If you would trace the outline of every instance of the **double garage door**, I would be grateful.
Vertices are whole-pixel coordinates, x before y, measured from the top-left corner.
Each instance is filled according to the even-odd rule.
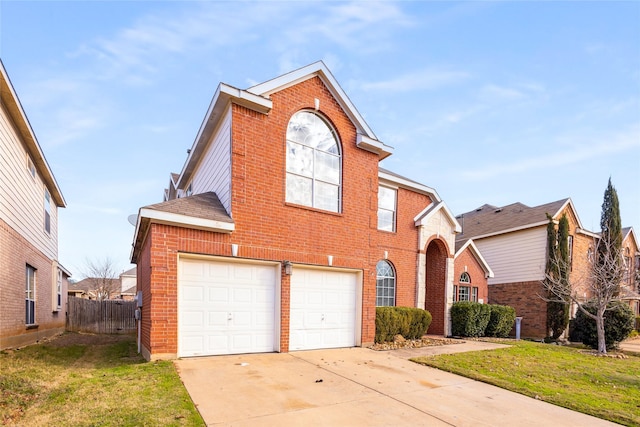
[[[277,351],[279,346],[280,312],[279,264],[232,262],[225,260],[210,260],[182,258],[179,263],[178,294],[178,357],[267,352]],[[290,341],[289,350],[296,350],[355,346],[356,342],[356,321],[359,281],[357,273],[341,271],[304,268],[295,266],[290,279]]]

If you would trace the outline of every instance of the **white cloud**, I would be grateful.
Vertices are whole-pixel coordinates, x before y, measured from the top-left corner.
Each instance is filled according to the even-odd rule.
[[[593,159],[640,148],[640,126],[632,126],[628,130],[607,135],[592,135],[588,137],[580,136],[563,136],[557,137],[555,142],[550,144],[551,147],[568,146],[564,151],[554,151],[546,155],[511,160],[507,162],[493,163],[477,169],[468,169],[459,174],[468,181],[482,180],[502,176],[517,174],[525,174],[530,171],[562,167]],[[566,144],[567,140],[571,140],[572,144]]]
[[[360,83],[360,89],[367,91],[384,91],[405,92],[419,90],[431,90],[450,85],[456,84],[466,80],[470,77],[469,73],[461,71],[432,69],[424,69],[395,77],[389,80],[385,80],[374,82],[364,82]]]

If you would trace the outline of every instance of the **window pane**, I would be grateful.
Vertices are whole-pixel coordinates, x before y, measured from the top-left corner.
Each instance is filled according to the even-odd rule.
[[[473,287],[472,290],[472,296],[471,301],[476,302],[478,302],[478,287]]]
[[[378,206],[388,210],[395,211],[396,201],[396,190],[384,187],[379,187],[378,196]]]
[[[289,174],[287,174],[287,185],[286,200],[287,202],[299,204],[307,206],[312,206],[312,181],[311,179]]]
[[[458,300],[461,301],[469,301],[469,296],[470,298],[469,291],[469,287],[465,286],[460,286],[459,289],[459,296]]]
[[[393,212],[379,209],[378,212],[378,229],[385,231],[394,231],[393,222],[394,217]]]
[[[340,174],[339,175],[340,158],[334,155],[317,151],[316,153],[315,174],[315,178],[319,180],[333,184],[339,184]]]
[[[376,270],[377,274],[376,291],[376,306],[395,306],[395,275],[392,266],[386,261],[382,260],[377,263]]]
[[[311,148],[298,144],[290,142],[287,142],[287,172],[291,172],[300,175],[311,177],[313,176],[313,151]]]
[[[336,212],[338,211],[339,201],[339,187],[336,185],[328,184],[316,181],[315,186],[315,200],[314,207],[325,210]]]

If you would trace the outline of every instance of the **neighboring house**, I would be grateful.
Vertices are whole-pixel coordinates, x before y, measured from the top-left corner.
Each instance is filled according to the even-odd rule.
[[[69,295],[73,294],[77,297],[93,300],[101,299],[121,299],[121,283],[119,278],[106,279],[100,278],[93,278],[89,277],[74,283],[69,284]]]
[[[483,303],[490,303],[488,296],[488,279],[495,276],[489,265],[471,238],[465,241],[456,241],[456,252],[454,258],[454,278],[453,301],[469,301]]]
[[[136,272],[136,268],[134,267],[124,272],[119,276],[121,285],[121,291],[120,298],[124,300],[133,300],[136,294],[137,283]]]
[[[64,331],[68,279],[71,274],[58,261],[58,209],[67,205],[7,74],[4,64],[0,61],[0,268],[0,298],[2,302],[0,313],[0,349],[25,345]]]
[[[628,302],[631,308],[637,316],[640,316],[640,246],[634,230],[631,226],[622,230],[623,239],[622,246],[623,257],[626,269],[626,273],[623,282],[623,288],[622,293],[624,300]]]
[[[163,202],[139,209],[131,259],[137,266],[138,291],[142,291],[141,348],[146,359],[355,346],[371,344],[375,338],[375,305],[417,306],[428,309],[434,318],[428,333],[449,334],[448,310],[453,300],[455,233],[461,230],[456,220],[434,189],[379,167],[379,162],[393,153],[391,148],[377,138],[323,63],[318,62],[244,90],[220,83],[180,174],[172,174]]]
[[[456,217],[462,227],[462,232],[456,236],[456,246],[459,247],[472,239],[481,254],[491,267],[495,276],[488,278],[488,298],[491,303],[509,305],[515,308],[517,316],[522,316],[521,335],[525,337],[541,338],[548,335],[546,324],[546,311],[547,303],[541,297],[546,295],[541,283],[545,276],[547,249],[547,214],[551,216],[556,224],[566,214],[569,224],[568,248],[571,266],[570,280],[581,300],[586,302],[591,296],[588,290],[583,288],[598,235],[583,228],[571,199],[566,199],[533,207],[518,203],[500,207],[485,205]],[[571,313],[575,314],[577,307],[572,304]]]

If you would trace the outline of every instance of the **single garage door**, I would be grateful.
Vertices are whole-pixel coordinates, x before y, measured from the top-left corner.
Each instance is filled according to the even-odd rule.
[[[290,350],[302,350],[328,348],[351,347],[356,345],[356,310],[357,295],[358,273],[352,272],[325,270],[305,268],[295,266],[293,270],[290,283]]]
[[[248,353],[275,351],[275,290],[277,266],[265,264],[255,264],[232,262],[221,260],[181,259],[179,266],[178,293],[178,357]]]

